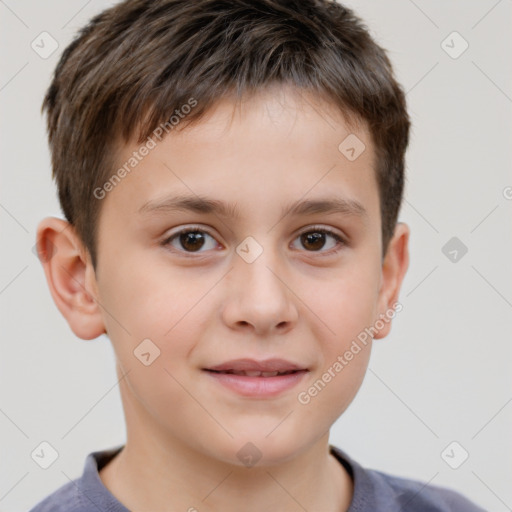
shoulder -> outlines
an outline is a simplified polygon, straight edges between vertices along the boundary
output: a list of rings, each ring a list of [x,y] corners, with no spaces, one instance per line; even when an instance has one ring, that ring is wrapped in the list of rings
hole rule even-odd
[[[114,457],[118,454],[122,446],[90,453],[86,459],[83,472],[80,477],[70,481],[63,485],[34,506],[29,512],[85,512],[105,510],[112,512],[130,512],[107,490],[99,476],[99,470]]]
[[[369,474],[380,486],[389,490],[390,501],[393,505],[400,506],[404,510],[422,512],[485,512],[484,509],[469,501],[466,497],[454,490],[440,486],[428,484],[424,482],[400,477],[373,470],[366,470]]]
[[[387,512],[399,510],[410,512],[484,512],[486,511],[470,501],[460,493],[445,487],[429,484],[421,481],[395,476],[379,471],[365,468],[352,459],[343,451],[331,445],[331,453],[343,464],[354,480],[354,492],[352,501],[348,512]]]
[[[84,506],[78,491],[77,482],[75,479],[74,481],[66,483],[34,506],[29,512],[84,512],[87,510]]]

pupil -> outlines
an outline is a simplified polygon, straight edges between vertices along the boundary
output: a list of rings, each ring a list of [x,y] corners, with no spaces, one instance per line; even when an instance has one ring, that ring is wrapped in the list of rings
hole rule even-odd
[[[312,233],[309,233],[302,235],[302,242],[306,248],[310,243],[313,244],[312,250],[318,250],[322,248],[324,244],[324,240],[325,234],[323,233],[316,232]],[[317,243],[320,241],[322,243]]]
[[[198,232],[187,232],[189,233],[184,233],[180,235],[180,242],[184,248],[189,249],[193,251],[200,249],[204,243],[204,238],[202,233]]]

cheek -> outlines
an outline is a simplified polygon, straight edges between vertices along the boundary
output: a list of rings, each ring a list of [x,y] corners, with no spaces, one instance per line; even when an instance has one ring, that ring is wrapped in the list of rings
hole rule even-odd
[[[132,262],[133,272],[128,272],[128,265],[113,272],[105,288],[116,293],[105,293],[103,300],[111,315],[106,315],[107,328],[116,356],[125,372],[129,370],[130,389],[150,411],[166,410],[170,402],[180,404],[187,396],[180,384],[189,387],[187,361],[192,364],[192,354],[207,328],[206,324],[211,317],[211,297],[208,293],[218,279],[213,276],[193,280],[177,270],[161,269],[154,267],[149,272],[136,272],[137,266]]]
[[[189,322],[199,301],[215,283],[214,277],[188,278],[187,270],[160,264],[148,263],[132,255],[129,259],[125,258],[121,265],[112,266],[104,272],[106,279],[102,280],[101,300],[105,307],[106,313],[105,319],[112,328],[116,329],[114,317],[124,324],[132,335],[141,339],[152,336],[161,340],[168,338],[181,324]],[[111,313],[110,318],[107,311]]]
[[[333,424],[347,409],[361,387],[367,367],[371,349],[370,343],[351,350],[350,362],[344,357],[345,351],[341,351],[312,377],[308,383],[299,390],[297,397],[297,418],[300,418],[300,423],[306,431],[317,431],[324,432],[329,429]],[[337,359],[339,354],[341,360]]]
[[[304,421],[308,421],[308,413],[318,419],[322,418],[326,429],[341,415],[351,402],[361,386],[367,367],[371,351],[371,337],[364,331],[374,322],[377,303],[377,291],[378,267],[367,262],[349,266],[315,288],[315,293],[309,295],[307,304],[316,315],[305,310],[305,314],[313,320],[308,324],[316,329],[313,335],[320,343],[319,348],[321,352],[316,370],[300,390],[297,401],[304,414]]]
[[[112,313],[108,320],[108,332],[117,358],[124,372],[128,372],[125,378],[129,393],[134,396],[153,417],[172,419],[175,410],[186,411],[199,416],[200,411],[195,409],[184,387],[189,388],[187,369],[185,364],[201,335],[203,328],[200,321],[202,317],[198,300],[206,291],[165,286],[165,281],[152,279],[146,275],[137,276],[132,273],[129,280],[123,280],[120,273],[116,280],[108,284],[116,291],[116,298],[110,297],[106,305]]]
[[[358,343],[357,349],[353,344],[351,349],[343,352],[340,366],[333,365],[329,367],[328,371],[324,373],[322,381],[330,379],[326,386],[322,396],[318,397],[320,401],[319,406],[326,411],[327,417],[327,421],[333,423],[348,407],[359,390],[364,378],[368,365],[371,349],[371,343],[365,345]],[[350,354],[350,361],[346,357]],[[337,372],[338,368],[343,368]]]
[[[316,334],[327,340],[332,350],[337,351],[344,350],[344,346],[350,343],[361,331],[373,324],[376,315],[378,300],[378,271],[371,267],[366,267],[359,270],[353,267],[345,272],[341,272],[337,275],[333,275],[331,279],[324,281],[320,287],[316,287],[315,293],[309,293],[308,305],[321,321],[317,323],[323,331]]]

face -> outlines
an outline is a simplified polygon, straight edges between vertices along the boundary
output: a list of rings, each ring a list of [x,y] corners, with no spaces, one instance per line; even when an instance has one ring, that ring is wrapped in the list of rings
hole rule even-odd
[[[333,107],[307,96],[305,102],[292,92],[283,89],[259,93],[234,111],[230,100],[222,101],[198,123],[164,137],[101,201],[96,286],[104,324],[122,371],[128,373],[121,383],[129,436],[138,428],[219,460],[240,465],[248,442],[256,446],[262,463],[275,464],[293,457],[321,438],[354,398],[366,371],[371,344],[368,340],[348,362],[344,355],[363,330],[373,325],[386,308],[382,294],[381,226],[373,147],[366,129],[350,129]],[[337,147],[352,133],[367,147],[354,161],[349,160]],[[124,146],[118,158],[121,167],[139,146]],[[270,372],[296,370],[287,376],[248,373],[258,369]],[[270,359],[281,359],[281,366],[273,364]]]

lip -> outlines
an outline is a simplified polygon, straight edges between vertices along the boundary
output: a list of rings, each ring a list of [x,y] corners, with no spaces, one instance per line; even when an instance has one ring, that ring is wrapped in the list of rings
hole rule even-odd
[[[211,379],[234,392],[242,396],[250,397],[267,398],[275,397],[296,386],[310,370],[295,363],[282,359],[269,359],[262,361],[258,361],[250,359],[238,359],[226,362],[203,370]],[[232,373],[226,373],[230,371],[235,371],[239,372],[243,371],[276,372],[292,372],[287,374],[272,376],[255,376],[239,375]]]
[[[206,368],[207,370],[220,371],[251,371],[272,372],[276,371],[280,372],[302,370],[307,370],[307,368],[298,364],[283,359],[275,358],[259,361],[251,359],[246,358],[242,359],[231,360],[217,365]]]

